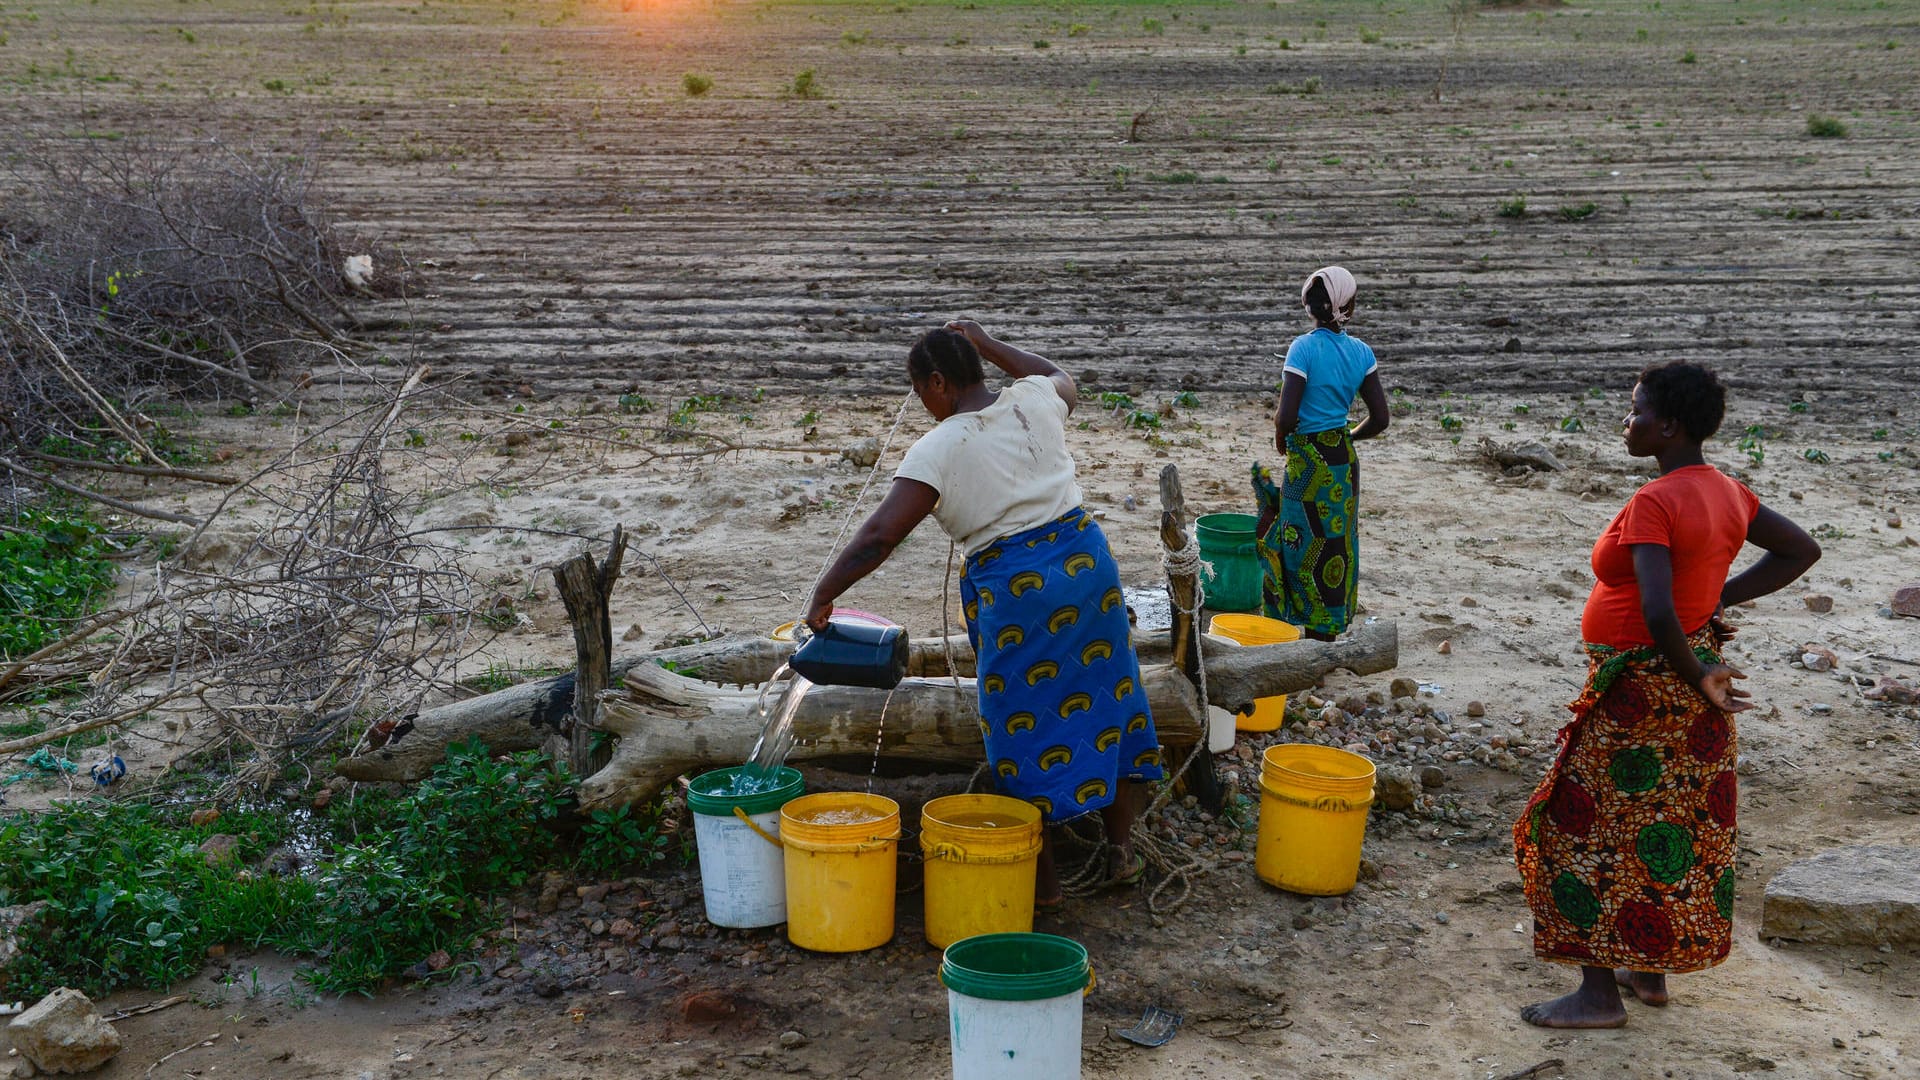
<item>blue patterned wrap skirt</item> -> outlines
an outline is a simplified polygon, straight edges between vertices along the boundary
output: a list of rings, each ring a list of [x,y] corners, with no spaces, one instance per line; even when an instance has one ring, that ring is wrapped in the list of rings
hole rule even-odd
[[[1079,507],[1053,521],[1000,539],[968,558],[959,588],[969,636],[976,655],[982,731],[990,767],[1001,792],[1037,804],[1047,821],[1063,821],[1104,807],[1114,801],[1120,777],[1149,781],[1164,777],[1161,754],[1133,644],[1117,567],[1099,524]]]

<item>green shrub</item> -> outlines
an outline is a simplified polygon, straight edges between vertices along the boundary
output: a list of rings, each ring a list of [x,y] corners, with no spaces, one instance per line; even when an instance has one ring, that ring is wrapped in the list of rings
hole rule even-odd
[[[1820,114],[1809,114],[1806,124],[1806,130],[1810,136],[1818,138],[1845,138],[1849,132],[1848,128],[1839,118]]]
[[[713,80],[705,75],[694,73],[686,73],[683,77],[683,88],[686,95],[692,97],[696,97],[704,95],[710,91],[713,85]]]
[[[1500,217],[1515,219],[1525,218],[1527,211],[1526,198],[1522,195],[1517,195],[1511,199],[1501,201],[1498,205],[1497,212]]]
[[[1558,213],[1562,219],[1571,222],[1580,221],[1592,216],[1598,211],[1597,203],[1591,202],[1581,204],[1564,206],[1560,207]]]
[[[823,93],[817,82],[815,70],[810,68],[796,74],[791,85],[791,92],[793,97],[804,99],[811,99],[821,97]]]
[[[310,878],[212,863],[197,848],[214,832],[236,836],[238,861],[252,863],[286,839],[286,816],[275,809],[227,812],[205,826],[187,825],[188,805],[158,808],[135,802],[63,804],[44,814],[0,819],[0,906],[49,901],[43,932],[19,936],[22,954],[12,967],[8,994],[31,999],[64,984],[96,996],[130,984],[157,989],[195,973],[212,945],[271,946],[315,961],[301,976],[321,992],[365,992],[441,949],[458,954],[496,922],[494,898],[520,886],[540,870],[569,862],[595,872],[653,864],[667,853],[655,810],[601,810],[585,821],[578,850],[571,850],[554,826],[572,805],[571,778],[538,753],[495,758],[478,742],[453,746],[429,779],[403,796],[366,795],[330,805],[322,825],[330,848]]]
[[[41,510],[27,510],[20,513],[7,531],[0,531],[0,656],[12,657],[30,653],[62,636],[67,623],[88,613],[111,586],[114,568],[104,557],[111,550],[100,529],[84,519]]]

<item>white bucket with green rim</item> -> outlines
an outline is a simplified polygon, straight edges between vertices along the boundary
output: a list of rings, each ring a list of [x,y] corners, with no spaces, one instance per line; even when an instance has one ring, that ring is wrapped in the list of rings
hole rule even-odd
[[[1081,1076],[1082,998],[1092,987],[1093,975],[1085,948],[1071,939],[1042,933],[1001,933],[972,936],[956,942],[946,948],[939,978],[948,989],[953,1080],[1077,1080]]]
[[[744,766],[707,772],[691,781],[687,798],[693,817],[706,916],[714,925],[732,928],[757,928],[777,925],[787,920],[783,850],[778,839],[781,807],[803,793],[803,779],[796,769],[782,767],[766,789],[746,794],[733,794],[737,776],[746,770]]]

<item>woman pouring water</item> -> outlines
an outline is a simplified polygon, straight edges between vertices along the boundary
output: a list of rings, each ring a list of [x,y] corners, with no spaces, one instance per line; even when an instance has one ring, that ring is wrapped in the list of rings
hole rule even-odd
[[[1134,650],[1117,568],[1099,524],[1085,511],[1063,432],[1078,395],[1073,377],[1045,358],[999,341],[974,322],[962,320],[925,333],[909,350],[907,368],[912,388],[937,425],[906,452],[889,492],[822,577],[809,602],[806,621],[815,631],[825,630],[835,599],[874,569],[930,514],[967,556],[959,594],[976,660],[981,725],[988,763],[1000,791],[1036,804],[1049,823],[1100,811],[1113,851],[1109,871],[1116,882],[1135,883],[1146,867],[1132,850],[1131,829],[1145,784],[1163,777],[1159,746]],[[1063,899],[1049,842],[1044,841],[1037,868],[1036,903],[1044,909]],[[995,391],[985,384],[983,358],[1015,380]]]

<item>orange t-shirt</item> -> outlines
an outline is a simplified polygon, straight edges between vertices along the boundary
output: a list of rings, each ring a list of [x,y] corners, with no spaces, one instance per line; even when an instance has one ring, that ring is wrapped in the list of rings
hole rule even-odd
[[[1645,484],[1629,500],[1597,540],[1590,558],[1597,581],[1582,612],[1582,640],[1622,649],[1654,644],[1643,617],[1631,546],[1654,543],[1669,548],[1672,565],[1674,606],[1683,630],[1691,634],[1705,624],[1715,610],[1731,564],[1743,546],[1750,525],[1761,503],[1745,485],[1706,465],[1682,467]]]

